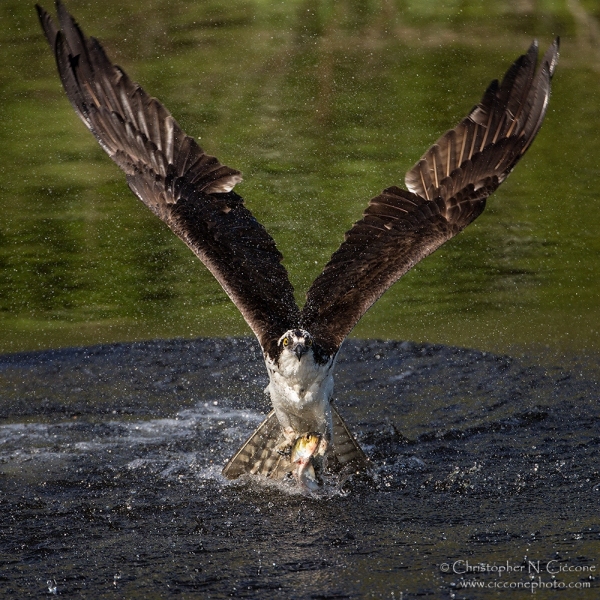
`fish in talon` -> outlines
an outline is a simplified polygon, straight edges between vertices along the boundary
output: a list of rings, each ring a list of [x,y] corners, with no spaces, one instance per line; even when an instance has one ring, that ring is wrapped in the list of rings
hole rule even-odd
[[[290,459],[294,469],[293,474],[296,479],[310,489],[315,489],[321,486],[321,481],[320,474],[323,468],[322,464],[327,446],[326,440],[321,434],[314,432],[309,432],[297,438],[292,448]]]

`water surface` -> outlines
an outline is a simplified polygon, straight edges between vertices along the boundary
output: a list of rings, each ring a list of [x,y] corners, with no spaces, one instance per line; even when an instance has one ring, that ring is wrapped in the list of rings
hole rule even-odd
[[[68,4],[88,34],[100,37],[111,57],[171,110],[187,132],[199,138],[206,150],[245,173],[245,182],[236,188],[278,242],[301,304],[307,288],[371,198],[390,185],[403,183],[404,174],[439,135],[454,125],[476,104],[490,80],[501,75],[536,36],[544,49],[556,35],[562,35],[562,53],[546,122],[530,152],[492,199],[478,221],[407,275],[379,302],[355,330],[354,336],[429,341],[498,351],[529,350],[548,346],[560,351],[598,350],[599,303],[600,81],[597,3],[574,0],[532,5],[520,2],[316,2],[127,2],[107,2],[73,1]],[[63,92],[31,5],[9,0],[2,3],[0,173],[0,352],[138,339],[248,334],[249,330],[231,303],[196,258],[130,193],[122,176],[75,116]]]
[[[224,480],[219,470],[268,411],[263,390],[267,382],[259,347],[252,339],[223,339],[125,344],[10,355],[0,358],[2,397],[0,420],[0,586],[11,597],[39,597],[55,589],[60,596],[99,598],[161,598],[176,595],[186,598],[438,598],[489,599],[505,592],[512,597],[532,597],[530,584],[536,582],[533,597],[590,600],[598,597],[600,558],[600,508],[598,358],[549,367],[530,360],[456,348],[400,342],[348,341],[339,360],[336,404],[372,460],[373,476],[308,496],[291,486]],[[499,575],[498,567],[508,565],[514,570]],[[485,570],[468,573],[467,563]]]

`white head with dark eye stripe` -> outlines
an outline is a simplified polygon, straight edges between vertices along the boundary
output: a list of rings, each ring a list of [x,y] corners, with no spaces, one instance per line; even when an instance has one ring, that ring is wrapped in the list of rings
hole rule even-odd
[[[279,339],[278,344],[281,349],[281,354],[289,356],[294,355],[299,362],[305,354],[312,350],[313,344],[313,339],[310,333],[302,329],[292,329],[294,330],[289,330]]]

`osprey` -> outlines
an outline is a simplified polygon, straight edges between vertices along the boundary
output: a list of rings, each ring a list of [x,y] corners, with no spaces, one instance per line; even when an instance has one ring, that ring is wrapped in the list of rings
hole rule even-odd
[[[59,0],[57,6],[60,30],[43,8],[36,6],[44,33],[53,51],[62,83],[75,111],[106,152],[125,173],[130,189],[191,248],[222,286],[242,314],[260,343],[269,375],[268,392],[274,409],[222,471],[230,479],[249,472],[277,479],[292,473],[310,489],[319,485],[325,466],[335,473],[364,471],[368,460],[332,403],[334,363],[342,342],[373,303],[408,270],[472,222],[484,209],[487,197],[498,188],[530,146],[540,128],[548,106],[551,79],[557,63],[559,39],[550,46],[536,72],[538,46],[536,41],[509,69],[500,84],[496,79],[489,85],[480,103],[453,129],[446,132],[405,176],[407,190],[391,186],[370,201],[363,215],[346,234],[345,239],[307,292],[305,306],[299,310],[281,256],[269,234],[245,206],[243,199],[232,190],[242,179],[240,172],[207,155],[191,137],[187,136],[163,105],[147,93],[109,60],[97,39],[87,38]]]

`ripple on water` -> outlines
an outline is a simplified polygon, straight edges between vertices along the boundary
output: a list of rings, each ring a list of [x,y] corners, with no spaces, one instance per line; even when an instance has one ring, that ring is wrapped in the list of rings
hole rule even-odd
[[[394,593],[438,595],[456,593],[457,578],[437,567],[460,559],[520,564],[526,556],[544,562],[559,556],[564,565],[593,566],[600,555],[600,529],[596,515],[600,483],[597,384],[593,369],[542,364],[460,349],[402,343],[348,341],[339,365],[336,402],[373,462],[373,475],[339,484],[334,480],[314,495],[288,481],[274,482],[253,478],[228,481],[219,474],[226,461],[265,416],[264,382],[257,378],[247,385],[245,397],[224,393],[228,376],[245,368],[258,369],[258,358],[241,342],[239,359],[221,367],[221,381],[199,386],[195,403],[166,389],[162,401],[154,396],[149,413],[139,398],[122,399],[127,371],[115,371],[113,405],[104,397],[95,405],[73,403],[80,393],[70,390],[69,369],[45,370],[43,352],[32,364],[26,384],[34,387],[39,376],[55,393],[36,405],[15,403],[23,412],[14,411],[0,429],[0,505],[6,518],[0,524],[0,559],[5,584],[19,596],[49,592],[42,583],[54,580],[59,594],[91,593],[102,598],[107,586],[126,597],[147,597],[157,589],[220,597],[233,594],[269,599],[283,590],[301,589],[304,598],[332,590],[340,597],[358,598],[376,592],[384,597]],[[147,346],[147,356],[136,345],[137,356],[160,369],[185,371],[186,353],[170,352],[168,361],[157,342]],[[206,372],[212,374],[211,343],[198,341],[195,352],[205,351]],[[84,354],[91,374],[108,354]],[[119,346],[119,362],[127,357],[127,347]],[[16,362],[15,371],[23,381],[23,366]],[[12,378],[10,366],[3,367],[3,377]],[[72,355],[64,353],[70,367],[74,365]],[[366,359],[373,353],[381,357],[375,362]]]

